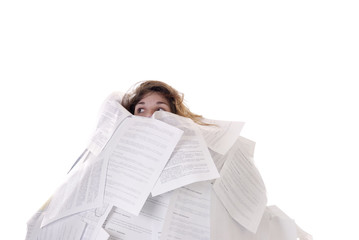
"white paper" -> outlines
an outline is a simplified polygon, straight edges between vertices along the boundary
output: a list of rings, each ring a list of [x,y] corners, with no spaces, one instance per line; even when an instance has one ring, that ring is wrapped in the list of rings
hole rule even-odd
[[[244,122],[230,121],[213,120],[207,119],[203,119],[204,123],[212,124],[210,125],[198,125],[205,140],[209,148],[214,151],[218,153],[223,155],[227,153],[227,152],[232,146],[240,135],[240,133],[244,125]]]
[[[110,237],[109,233],[108,233],[102,228],[100,228],[96,237],[95,240],[108,240]]]
[[[133,115],[125,109],[121,104],[121,98],[123,94],[116,92],[110,95],[104,102],[100,110],[100,114],[96,130],[92,137],[92,138],[88,146],[88,150],[92,152],[94,155],[98,155],[103,149],[120,123],[127,117]]]
[[[297,238],[300,240],[313,240],[313,237],[308,233],[301,228],[297,225],[296,224],[297,232]]]
[[[77,165],[75,169],[68,174],[68,177],[64,183],[56,191],[51,198],[51,201],[45,213],[41,226],[42,227],[54,221],[66,216],[91,209],[96,208],[101,206],[103,202],[105,179],[106,179],[107,163],[105,159],[101,154],[97,157],[91,157]]]
[[[161,233],[164,220],[168,208],[170,196],[171,192],[154,197],[149,197],[146,202],[143,208],[138,216],[133,215],[122,210],[118,208],[114,209],[109,216],[104,225],[104,229],[111,235],[111,239],[132,240],[132,239],[151,240],[159,240]]]
[[[100,228],[96,237],[95,240],[108,240],[110,238],[110,234],[107,233],[109,232],[107,232],[102,228]]]
[[[27,233],[26,240],[80,240],[86,227],[86,223],[84,222],[76,215],[63,218],[45,226],[45,227],[40,228],[42,218],[44,217],[43,212],[37,212],[38,216],[32,220],[34,221],[29,222],[30,228]]]
[[[27,232],[25,240],[37,240],[37,237],[39,233],[41,224],[43,217],[43,212],[39,211],[38,213],[37,211],[27,223]]]
[[[270,220],[269,218],[269,232],[270,240],[297,240],[297,231],[295,222],[291,219],[283,212],[276,206],[268,206],[265,211],[269,213]]]
[[[98,208],[89,210],[78,214],[82,221],[86,223],[87,225],[81,240],[105,240],[109,238],[109,234],[108,234],[103,230],[102,226],[109,214],[113,206],[108,204],[104,204],[103,206]]]
[[[135,215],[138,215],[155,183],[173,151],[182,134],[181,130],[155,119],[140,117],[134,117],[125,119],[116,131],[108,144],[108,154],[109,161],[105,192],[105,201],[110,203],[119,208]]]
[[[194,123],[191,119],[182,117],[169,112],[159,111],[154,114],[155,118],[179,128],[184,131],[181,139],[174,150],[171,157],[151,193],[154,196],[158,195],[171,190],[196,182],[214,179],[220,176],[208,150],[208,148],[201,134],[197,124]]]
[[[59,239],[64,240],[76,240],[81,239],[81,237],[85,229],[86,225],[87,224],[82,221],[75,215],[76,216],[71,216],[63,218],[48,225],[42,228],[40,233],[38,236],[38,240],[55,240]]]
[[[34,215],[28,220],[27,225],[27,229],[26,240],[31,240],[35,239],[36,240],[38,234],[40,230],[42,219],[43,221],[44,213],[47,209],[51,200],[52,199],[48,199]]]
[[[232,218],[214,192],[212,192],[211,211],[211,240],[223,239],[230,240],[235,240],[239,239],[244,240],[296,240],[299,235],[296,229],[297,226],[294,221],[287,216],[276,206],[270,206],[266,207],[257,230],[255,233],[249,231]],[[312,239],[310,237],[306,240]]]
[[[211,240],[225,239],[226,240],[238,240],[236,239],[245,240],[270,240],[267,238],[259,238],[258,235],[262,236],[260,229],[261,230],[268,234],[268,227],[266,227],[265,223],[259,225],[262,227],[258,227],[257,235],[249,231],[232,218],[227,211],[220,200],[218,198],[216,194],[212,190],[211,195],[211,208],[210,215],[211,213],[210,228],[210,232]]]
[[[82,153],[77,159],[72,166],[68,172],[68,173],[72,171],[75,168],[77,168],[75,167],[79,165],[77,164],[85,161],[87,161],[85,160],[91,156],[91,152],[87,149],[85,149]]]
[[[161,240],[210,240],[210,200],[211,185],[209,181],[205,182],[200,182],[189,185],[173,191],[173,197],[172,195],[170,206],[168,210],[161,238]]]
[[[253,161],[253,153],[255,143],[240,136],[237,141],[229,151],[227,154],[227,159],[220,173],[222,178],[217,179],[213,187],[216,194],[232,217],[239,223],[250,231],[252,232],[256,232],[265,208],[267,202],[266,191],[262,178]]]
[[[44,208],[40,209],[28,222],[28,229],[26,237],[26,240],[50,240],[54,239],[59,240],[68,240],[72,239],[77,240],[107,240],[109,236],[108,234],[103,232],[102,225],[109,213],[112,207],[103,205],[103,207],[82,212],[66,217],[62,218],[47,225],[41,228],[41,223],[43,219],[46,208],[46,204]]]
[[[220,172],[223,166],[226,159],[227,159],[226,155],[223,155],[216,152],[210,149],[209,150],[210,154],[216,167],[219,172]]]

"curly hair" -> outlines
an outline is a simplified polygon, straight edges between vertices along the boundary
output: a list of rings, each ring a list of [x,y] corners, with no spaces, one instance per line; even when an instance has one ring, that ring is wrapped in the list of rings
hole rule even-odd
[[[155,92],[160,94],[167,99],[170,105],[171,112],[181,116],[186,117],[191,119],[195,122],[202,125],[208,125],[202,122],[202,116],[197,114],[192,113],[184,103],[184,94],[179,92],[175,89],[169,85],[163,82],[154,80],[150,80],[146,81],[143,81],[136,84],[131,88],[133,89],[129,91],[123,96],[121,104],[129,111],[134,115],[135,107],[139,101],[145,97],[148,93]]]

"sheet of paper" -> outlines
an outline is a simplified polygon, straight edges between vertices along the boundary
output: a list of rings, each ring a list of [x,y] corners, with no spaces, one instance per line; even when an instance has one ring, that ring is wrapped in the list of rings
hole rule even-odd
[[[181,139],[178,143],[172,154],[172,155],[151,193],[154,196],[158,195],[171,190],[199,181],[204,181],[214,179],[219,177],[219,174],[209,152],[208,148],[198,127],[191,119],[182,117],[168,112],[160,111],[154,114],[155,118],[172,125],[184,131]]]
[[[88,150],[92,152],[94,155],[98,155],[103,149],[120,123],[127,117],[133,115],[125,109],[121,104],[121,98],[123,94],[116,92],[110,95],[105,101],[102,105],[100,110],[100,114],[96,130],[92,137],[92,138],[88,146]]]
[[[45,213],[42,223],[42,227],[54,221],[67,216],[101,206],[103,202],[105,179],[106,181],[107,161],[101,154],[98,157],[92,156],[85,161],[75,167],[67,176],[65,181],[51,197],[51,201]]]
[[[98,233],[95,239],[96,240],[109,240],[110,236],[109,233],[108,233],[102,228],[100,228]],[[114,240],[113,238],[112,240]]]
[[[149,197],[139,215],[137,216],[130,214],[116,207],[111,213],[105,223],[103,227],[111,236],[111,239],[116,240],[118,239],[125,240],[139,239],[144,240],[159,240],[161,233],[164,220],[168,208],[170,196],[171,192],[154,197]]]
[[[226,159],[227,159],[225,155],[220,154],[210,149],[209,150],[209,151],[214,163],[217,168],[218,171],[220,172],[223,166]]]
[[[244,122],[230,121],[213,120],[209,119],[205,119],[202,121],[212,125],[198,125],[205,140],[207,144],[210,149],[223,155],[227,153],[227,152],[232,146],[240,135],[240,133],[244,126]]]
[[[276,206],[267,206],[266,211],[269,215],[269,232],[270,240],[297,240],[297,230],[296,225],[293,219],[290,218]]]
[[[28,222],[28,229],[26,237],[26,240],[38,240],[42,239],[47,240],[57,239],[96,240],[107,240],[110,236],[105,232],[103,232],[102,225],[111,210],[112,206],[103,206],[103,207],[82,212],[66,217],[62,218],[47,225],[41,228],[41,223],[43,219],[46,209],[40,209]]]
[[[43,212],[38,212],[36,217],[29,222],[30,226],[30,231],[27,232],[26,240],[48,240],[59,239],[74,240],[80,240],[86,227],[86,223],[84,222],[76,215],[72,216],[65,217],[45,226],[46,227],[40,227],[43,216]]]
[[[89,210],[78,214],[82,221],[86,223],[87,225],[81,240],[106,240],[109,238],[109,234],[104,231],[102,227],[105,221],[113,207],[113,206],[108,204],[104,204],[103,206],[98,208]]]
[[[239,223],[250,231],[252,232],[256,232],[265,208],[267,202],[266,191],[262,178],[253,161],[253,153],[255,143],[240,136],[226,155],[227,159],[220,173],[221,177],[215,181],[213,188],[218,197],[232,217]]]
[[[297,225],[296,224],[297,232],[297,238],[300,240],[313,240],[313,239],[312,235],[308,233],[301,228]]]
[[[218,198],[214,191],[211,191],[211,208],[210,215],[211,213],[210,228],[210,232],[211,240],[225,239],[226,240],[235,240],[239,239],[244,240],[270,240],[267,238],[260,238],[262,235],[261,231],[268,233],[268,224],[264,221],[258,228],[257,235],[249,231],[232,218],[227,211],[220,200]]]
[[[211,183],[208,181],[196,183],[174,190],[171,198],[171,202],[168,210],[163,229],[161,240],[210,240],[210,201]]]
[[[171,155],[183,132],[177,128],[155,119],[134,116],[130,118],[125,119],[116,131],[108,144],[109,151],[105,150],[108,155],[109,163],[105,191],[105,201],[131,214],[138,215],[154,185]]]
[[[82,220],[75,215],[76,216],[71,216],[63,218],[48,225],[42,228],[41,227],[40,233],[38,236],[38,240],[62,239],[71,240],[76,240],[81,239],[81,237],[85,229],[86,225]]]
[[[275,206],[270,206],[266,207],[257,230],[255,233],[249,231],[232,218],[214,192],[212,190],[211,213],[211,240],[223,239],[230,240],[235,240],[239,239],[248,240],[296,240],[299,236],[296,230],[296,226],[295,222],[283,213],[280,209]]]
[[[68,172],[68,173],[72,171],[77,165],[80,162],[82,162],[86,160],[91,154],[91,152],[87,149],[85,149],[82,153],[77,159],[72,166]]]
[[[39,211],[40,212],[36,212],[33,216],[27,223],[27,232],[25,240],[37,240],[37,237],[39,233],[41,224],[43,217],[43,212]]]

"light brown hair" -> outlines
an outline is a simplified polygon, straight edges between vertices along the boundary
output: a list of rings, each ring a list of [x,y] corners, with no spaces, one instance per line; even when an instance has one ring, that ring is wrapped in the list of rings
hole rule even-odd
[[[149,81],[144,81],[136,84],[132,89],[125,94],[122,100],[122,105],[130,112],[134,115],[135,107],[139,101],[145,97],[148,93],[155,92],[160,94],[167,99],[170,105],[171,112],[179,115],[185,117],[192,119],[195,122],[202,125],[208,125],[202,122],[202,116],[197,114],[192,113],[184,103],[184,94],[179,92],[175,89],[169,85],[163,82],[154,80],[147,80]]]

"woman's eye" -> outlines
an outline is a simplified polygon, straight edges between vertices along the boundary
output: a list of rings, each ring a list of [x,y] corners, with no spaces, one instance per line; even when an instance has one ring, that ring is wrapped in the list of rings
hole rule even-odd
[[[138,108],[137,113],[143,113],[144,111],[144,109],[142,108]]]
[[[162,108],[158,108],[157,111],[166,111]]]

